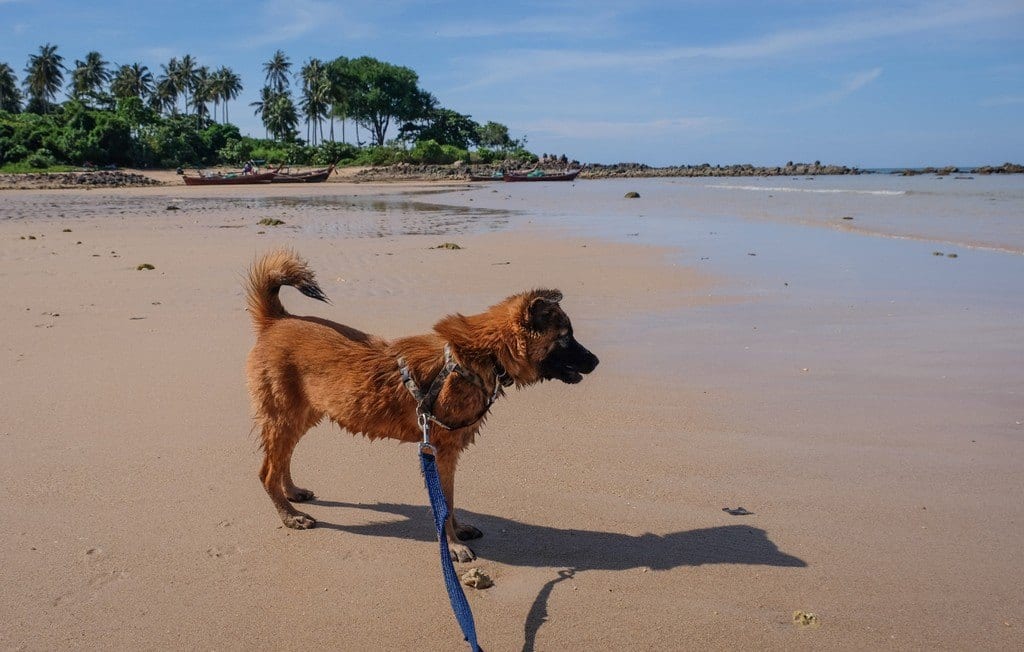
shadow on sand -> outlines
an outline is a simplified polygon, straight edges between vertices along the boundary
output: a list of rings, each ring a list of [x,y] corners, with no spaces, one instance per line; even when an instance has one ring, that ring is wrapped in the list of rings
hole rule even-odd
[[[537,632],[547,618],[547,601],[555,585],[585,570],[622,570],[645,567],[656,571],[707,564],[741,564],[799,568],[808,566],[802,559],[780,552],[763,529],[738,524],[676,532],[662,535],[650,534],[634,535],[533,525],[495,516],[459,509],[460,521],[477,526],[485,533],[485,538],[469,543],[482,558],[509,565],[560,568],[556,577],[543,586],[529,611],[524,627],[524,650],[533,650]],[[358,525],[343,525],[318,520],[317,527],[373,536],[420,540],[425,542],[437,541],[429,506],[398,504],[356,504],[332,501],[314,500],[315,505],[366,510],[402,517],[398,520]]]

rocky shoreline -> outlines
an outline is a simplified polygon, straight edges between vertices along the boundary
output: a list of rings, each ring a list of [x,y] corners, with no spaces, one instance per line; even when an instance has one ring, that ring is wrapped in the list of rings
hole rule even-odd
[[[789,162],[781,166],[755,166],[748,163],[724,166],[707,164],[655,167],[639,163],[593,164],[584,165],[578,179],[683,177],[749,177],[846,175],[877,174],[877,171],[839,165],[815,163],[799,163]],[[485,166],[458,163],[450,165],[425,165],[403,164],[363,169],[348,179],[361,182],[417,181],[448,181],[455,182],[465,180],[470,174],[488,176],[499,167],[492,165]],[[1024,173],[1024,166],[1010,163],[999,166],[985,166],[974,168],[959,168],[954,166],[896,170],[890,173],[906,176],[921,174],[947,175],[952,174],[1011,174]],[[543,166],[539,167],[552,175],[566,171],[565,165],[555,167]],[[574,162],[569,168],[581,167]]]
[[[100,170],[94,171],[51,173],[0,174],[0,189],[71,189],[116,188],[164,185],[163,183],[143,174],[116,170]]]
[[[567,167],[575,169],[582,167],[579,179],[646,178],[671,177],[744,177],[811,176],[878,174],[878,171],[831,164],[789,162],[781,166],[758,166],[742,164],[724,166],[707,164],[655,167],[640,163],[590,164],[582,166],[574,161]],[[52,173],[0,174],[0,189],[77,189],[141,187],[179,184],[181,178],[168,171],[140,172],[116,170],[100,170]],[[497,166],[467,165],[461,162],[451,165],[427,165],[405,164],[365,168],[347,172],[342,168],[339,175],[328,181],[377,183],[396,182],[464,182],[470,174],[488,176]],[[1023,174],[1024,165],[1007,162],[1002,165],[962,168],[954,166],[898,169],[888,173],[904,176],[931,174],[941,176],[960,174]],[[562,164],[556,166],[544,165],[539,167],[551,174],[564,172],[567,166]]]

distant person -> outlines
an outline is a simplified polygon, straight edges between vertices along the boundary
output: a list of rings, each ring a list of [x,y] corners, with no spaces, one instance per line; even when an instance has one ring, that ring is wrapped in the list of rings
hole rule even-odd
[[[253,173],[253,164],[251,160],[245,163],[242,172],[245,176]]]

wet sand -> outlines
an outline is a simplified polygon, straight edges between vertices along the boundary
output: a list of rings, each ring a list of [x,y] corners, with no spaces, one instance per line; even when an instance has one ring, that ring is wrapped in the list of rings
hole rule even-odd
[[[322,526],[302,533],[283,529],[255,476],[259,458],[249,419],[242,365],[253,339],[240,288],[241,275],[256,252],[287,243],[310,259],[333,305],[322,305],[285,289],[283,301],[295,313],[320,315],[390,337],[425,330],[445,312],[474,312],[513,292],[541,285],[561,288],[578,338],[602,358],[601,366],[579,386],[544,383],[499,400],[478,443],[459,465],[457,510],[486,533],[474,550],[496,586],[468,593],[484,649],[1010,649],[1022,646],[1024,599],[1019,542],[1024,535],[1022,392],[1019,281],[994,279],[1019,270],[1018,256],[968,248],[958,259],[931,257],[932,242],[878,238],[749,216],[747,222],[693,223],[682,247],[659,232],[649,205],[632,204],[585,227],[573,221],[591,204],[547,210],[542,189],[475,188],[442,194],[439,188],[330,184],[330,189],[167,189],[0,193],[1,372],[0,465],[5,581],[0,596],[0,647],[9,649],[99,648],[460,649],[461,639],[444,595],[427,504],[413,447],[356,439],[324,424],[305,437],[295,456],[296,481],[318,493],[309,510]],[[795,609],[817,614],[817,628],[792,623]],[[754,514],[734,517],[721,508],[742,506]],[[259,226],[264,216],[284,220],[282,227]],[[448,240],[463,250],[430,249]]]

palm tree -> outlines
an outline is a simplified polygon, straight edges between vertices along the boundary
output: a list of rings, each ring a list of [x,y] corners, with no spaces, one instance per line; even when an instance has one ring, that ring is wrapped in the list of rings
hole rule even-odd
[[[211,101],[216,101],[216,96],[214,92],[214,85],[213,80],[206,65],[195,69],[193,85],[192,105],[194,109],[197,120],[197,129],[201,126],[203,118],[209,118],[209,110],[207,103]]]
[[[153,76],[147,67],[138,63],[128,65],[122,65],[115,74],[111,86],[111,93],[118,99],[137,97],[144,100],[153,92]]]
[[[265,127],[266,133],[269,134],[269,115],[276,96],[275,92],[270,87],[265,85],[261,90],[260,99],[249,104],[249,106],[254,107],[254,114],[260,117]]]
[[[328,78],[326,68],[321,60],[314,58],[308,61],[300,71],[303,95],[300,106],[306,119],[307,131],[307,141],[314,145],[317,141],[317,129],[319,128],[321,142],[322,138],[322,121],[329,115],[330,103],[330,82]]]
[[[291,67],[291,62],[283,52],[279,49],[275,53],[270,61],[264,63],[263,69],[266,74],[266,81],[273,89],[278,94],[282,94],[288,89],[289,83],[288,77]]]
[[[27,92],[30,110],[37,112],[46,112],[49,108],[58,91],[62,88],[64,81],[63,73],[65,69],[62,56],[57,53],[57,46],[47,44],[39,47],[39,54],[30,56],[25,70],[26,76],[23,84]]]
[[[229,68],[225,67],[220,67],[213,76],[217,79],[216,86],[219,98],[223,103],[223,122],[228,123],[228,101],[236,99],[240,94],[242,90],[242,85],[240,77]]]
[[[20,106],[21,96],[13,69],[5,62],[0,62],[0,111],[5,111],[11,113],[16,113],[20,111]]]
[[[181,78],[180,71],[180,63],[176,57],[172,57],[167,64],[161,64],[162,73],[157,83],[157,91],[161,96],[161,105],[165,107],[169,108],[171,114],[177,114],[177,97],[182,93],[182,89],[180,85]],[[168,96],[171,98],[168,107],[167,100]]]
[[[275,94],[268,113],[266,127],[277,140],[285,140],[290,141],[296,132],[299,121],[298,113],[290,95],[286,93]]]
[[[164,74],[158,79],[150,96],[149,101],[151,108],[163,115],[175,113],[177,109],[176,105],[177,101],[178,92],[174,85],[172,80]]]
[[[105,85],[111,80],[112,74],[107,68],[108,64],[97,51],[92,51],[86,54],[85,60],[76,60],[71,82],[71,97],[80,100],[84,97],[97,97],[102,91]]]
[[[189,93],[194,89],[196,82],[196,78],[197,62],[190,54],[186,54],[180,61],[176,70],[175,81],[175,85],[184,96],[184,104],[186,114],[191,103]]]

